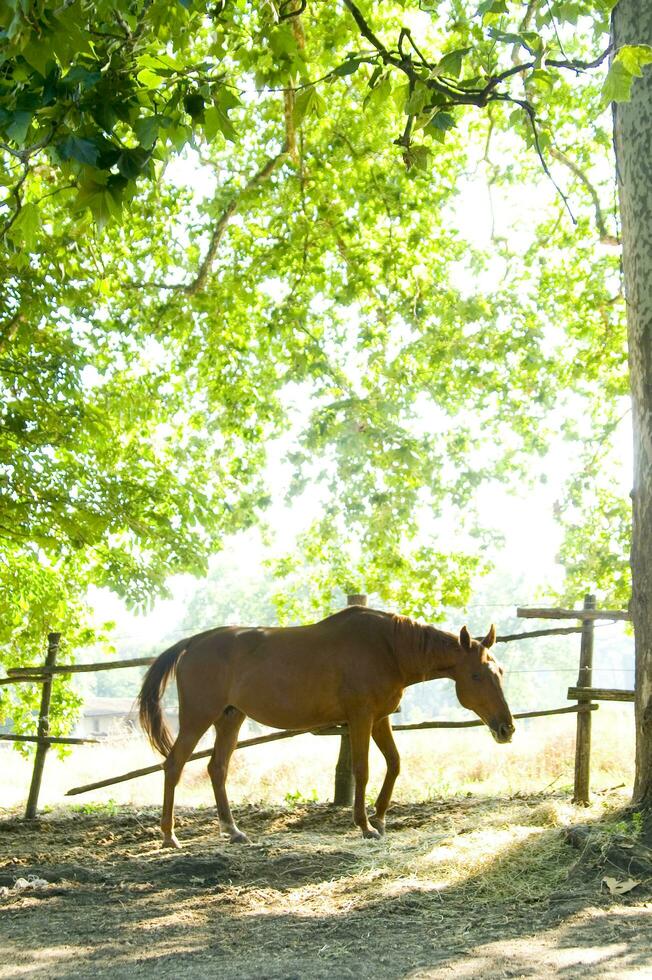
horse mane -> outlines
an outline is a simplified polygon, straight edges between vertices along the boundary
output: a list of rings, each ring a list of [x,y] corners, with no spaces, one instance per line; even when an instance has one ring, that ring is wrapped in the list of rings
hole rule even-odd
[[[429,658],[434,654],[449,648],[458,649],[458,640],[456,635],[447,631],[441,630],[427,623],[423,623],[406,616],[396,614],[392,616],[393,622],[393,642],[396,655],[421,658]]]
[[[421,653],[426,645],[427,633],[423,624],[405,615],[394,614],[392,618],[393,626],[393,635],[394,649],[398,655],[405,653]]]

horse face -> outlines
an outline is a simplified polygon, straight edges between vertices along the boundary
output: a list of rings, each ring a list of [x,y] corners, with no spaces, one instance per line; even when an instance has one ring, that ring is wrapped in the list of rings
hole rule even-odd
[[[514,730],[513,720],[502,689],[503,668],[497,663],[488,651],[495,642],[496,636],[495,627],[492,625],[482,644],[471,638],[465,625],[461,630],[459,640],[461,652],[455,677],[456,691],[458,699],[463,706],[472,711],[488,726],[495,740],[500,743],[506,743],[511,741]]]

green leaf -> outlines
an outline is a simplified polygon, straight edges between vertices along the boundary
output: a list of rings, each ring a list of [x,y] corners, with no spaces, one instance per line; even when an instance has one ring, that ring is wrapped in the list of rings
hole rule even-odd
[[[136,148],[123,150],[116,162],[120,174],[128,180],[133,180],[140,176],[150,157],[149,153],[141,146]]]
[[[185,95],[183,101],[184,107],[186,111],[191,117],[195,121],[201,117],[204,111],[205,105],[204,97],[199,92],[190,92]]]
[[[437,131],[442,134],[456,126],[456,120],[454,116],[444,111],[440,111],[435,114],[424,129],[424,132],[431,135],[435,135],[433,131]]]
[[[550,92],[554,89],[555,82],[553,77],[550,72],[542,69],[534,69],[529,76],[530,81],[535,83],[538,88],[546,90]]]
[[[416,83],[405,104],[404,109],[405,114],[414,116],[421,113],[430,100],[430,89],[424,84],[420,83]]]
[[[297,43],[295,38],[288,24],[282,24],[271,32],[268,39],[270,48],[274,55],[278,59],[287,59],[294,60],[298,54]]]
[[[100,151],[96,141],[71,135],[56,147],[62,160],[66,161],[74,159],[81,163],[88,164],[93,166],[97,163]]]
[[[363,102],[363,108],[368,109],[383,106],[391,96],[392,92],[392,81],[390,75],[386,75],[381,77],[380,81],[376,84],[366,96]]]
[[[359,68],[362,61],[358,58],[354,56],[348,56],[346,60],[332,71],[331,75],[338,77],[344,77],[353,74]]]
[[[218,105],[207,107],[204,114],[204,132],[208,140],[212,141],[219,131],[227,139],[232,142],[237,141],[237,132],[230,120],[226,112]]]
[[[487,14],[497,14],[508,13],[508,8],[505,0],[484,0],[479,6],[476,13],[477,16],[483,17]]]
[[[148,116],[136,120],[133,127],[135,133],[141,146],[145,149],[150,150],[156,142],[159,128],[159,121],[157,117],[153,116]]]
[[[63,67],[64,66],[89,51],[91,42],[89,33],[83,29],[83,23],[77,3],[70,5],[60,4],[56,15],[50,14],[50,25],[52,30],[48,37],[52,53]]]
[[[32,113],[24,111],[16,111],[10,117],[12,121],[5,129],[8,138],[19,144],[24,143],[32,120]]]
[[[96,70],[92,71],[82,66],[76,65],[61,79],[61,84],[70,87],[80,86],[83,91],[93,88],[102,77],[101,72]]]
[[[580,14],[579,8],[577,2],[568,2],[566,3],[562,3],[556,8],[555,12],[558,19],[576,25]]]
[[[103,100],[99,103],[95,103],[92,107],[91,112],[93,118],[101,128],[107,133],[111,133],[119,117],[114,108],[111,104]]]
[[[616,54],[611,64],[601,92],[601,100],[604,106],[611,102],[626,102],[630,100],[634,78],[642,75],[644,66],[652,63],[652,46],[646,45],[625,45]]]
[[[19,233],[18,237],[27,250],[31,251],[36,243],[41,226],[41,218],[38,206],[34,202],[30,202],[23,205],[12,227],[12,240],[16,240],[15,232]]]
[[[463,58],[469,53],[470,48],[466,47],[448,53],[442,57],[435,69],[436,75],[443,75],[456,78],[460,77]]]
[[[240,107],[243,104],[237,95],[231,88],[226,85],[221,85],[214,93],[214,100],[226,113],[232,109]]]
[[[46,77],[48,65],[52,63],[52,51],[49,45],[43,42],[39,43],[34,36],[22,51],[22,54],[26,61],[44,78]]]
[[[166,80],[164,76],[147,68],[145,68],[138,72],[137,77],[138,81],[147,89],[158,89]]]
[[[495,40],[512,45],[519,45],[523,44],[523,39],[519,34],[504,32],[498,29],[490,27],[487,31],[488,36]]]
[[[624,45],[617,53],[614,60],[620,62],[629,73],[636,77],[642,76],[643,68],[652,62],[652,46],[648,45]]]
[[[428,170],[432,154],[431,149],[425,145],[413,144],[405,151],[405,162],[408,170],[414,168],[424,172]]]
[[[297,94],[295,99],[294,112],[293,118],[295,127],[299,127],[304,119],[310,114],[321,115],[325,109],[325,103],[323,99],[319,94],[315,86],[308,86]]]

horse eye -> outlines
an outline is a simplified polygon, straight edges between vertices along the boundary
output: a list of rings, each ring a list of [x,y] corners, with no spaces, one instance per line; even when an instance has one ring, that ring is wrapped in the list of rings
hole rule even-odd
[[[472,676],[472,680],[475,681],[480,681],[481,679],[481,675],[478,673],[473,673]]]

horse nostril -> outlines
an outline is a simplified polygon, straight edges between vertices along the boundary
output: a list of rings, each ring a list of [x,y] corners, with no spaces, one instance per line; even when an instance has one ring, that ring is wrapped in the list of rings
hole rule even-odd
[[[502,723],[499,727],[498,732],[499,736],[504,739],[508,739],[513,734],[514,730],[514,726],[510,724]]]

